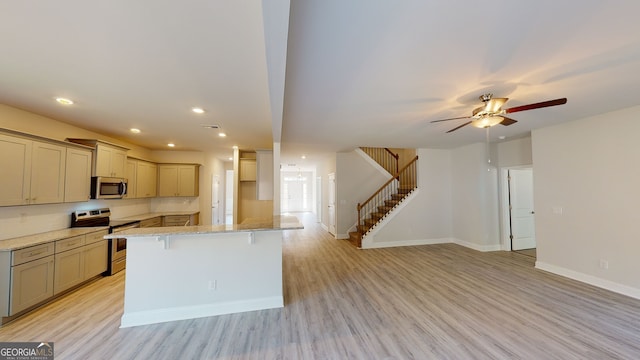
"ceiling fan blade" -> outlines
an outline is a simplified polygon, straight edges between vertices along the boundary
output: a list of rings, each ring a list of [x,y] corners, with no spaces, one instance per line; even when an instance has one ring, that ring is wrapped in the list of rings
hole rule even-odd
[[[561,98],[559,99],[551,100],[542,102],[525,105],[504,109],[505,113],[510,113],[529,110],[534,109],[541,108],[566,104],[567,100],[566,98]]]
[[[463,124],[446,132],[446,133],[450,133],[463,127],[472,123],[472,121],[470,121],[468,122]]]
[[[500,116],[504,119],[499,123],[502,125],[506,126],[511,125],[517,122],[516,120],[506,117],[502,116]]]
[[[431,121],[431,123],[435,123],[440,122],[453,120],[466,119],[471,118],[468,116],[463,116],[465,117],[461,117],[451,118],[443,119]]]

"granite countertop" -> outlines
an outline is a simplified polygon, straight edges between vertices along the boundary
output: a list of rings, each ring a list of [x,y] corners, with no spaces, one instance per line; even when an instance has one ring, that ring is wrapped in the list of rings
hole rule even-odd
[[[105,238],[132,237],[158,236],[177,235],[188,235],[214,233],[235,232],[258,231],[287,230],[300,229],[304,228],[297,217],[293,216],[275,216],[270,219],[249,219],[240,224],[220,225],[181,226],[165,227],[137,228],[105,236]]]
[[[84,227],[72,228],[50,231],[42,233],[13,238],[2,240],[0,240],[0,251],[10,251],[15,250],[63,239],[86,234],[103,230],[108,230],[109,226],[104,226],[100,227]]]
[[[198,214],[200,211],[169,211],[167,212],[162,212],[148,213],[130,216],[122,218],[114,219],[110,219],[113,221],[141,221],[157,217],[165,216],[184,215],[191,215]]]

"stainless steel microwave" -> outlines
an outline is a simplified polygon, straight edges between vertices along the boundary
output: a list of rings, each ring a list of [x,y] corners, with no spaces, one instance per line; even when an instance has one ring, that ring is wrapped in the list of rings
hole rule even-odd
[[[123,178],[99,177],[91,177],[91,199],[119,199],[125,197],[127,193],[127,186],[128,184],[127,179]]]

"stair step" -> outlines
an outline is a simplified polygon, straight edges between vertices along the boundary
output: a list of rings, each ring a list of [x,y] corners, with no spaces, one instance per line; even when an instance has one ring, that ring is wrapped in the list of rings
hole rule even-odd
[[[365,224],[369,226],[370,227],[374,226],[378,221],[377,219],[368,218],[364,220]]]
[[[410,187],[401,187],[398,189],[398,193],[401,194],[405,194],[405,195],[409,193],[414,189]]]
[[[381,212],[382,212],[386,214],[388,212],[394,208],[391,206],[378,206],[378,210]]]
[[[399,200],[385,200],[385,205],[390,206],[388,207],[393,207],[399,203]]]
[[[379,219],[383,218],[386,214],[385,212],[372,212],[370,215],[372,219]]]
[[[403,199],[406,195],[407,194],[402,194],[398,193],[400,194],[395,194],[391,195],[391,198],[394,200],[398,200],[398,201]]]

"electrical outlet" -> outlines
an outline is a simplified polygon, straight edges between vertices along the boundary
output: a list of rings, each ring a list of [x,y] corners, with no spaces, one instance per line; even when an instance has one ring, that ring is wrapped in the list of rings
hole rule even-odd
[[[600,268],[605,269],[605,270],[608,269],[608,261],[604,259],[600,259]]]
[[[213,291],[217,290],[217,280],[209,280],[208,287],[208,289],[209,291]]]

